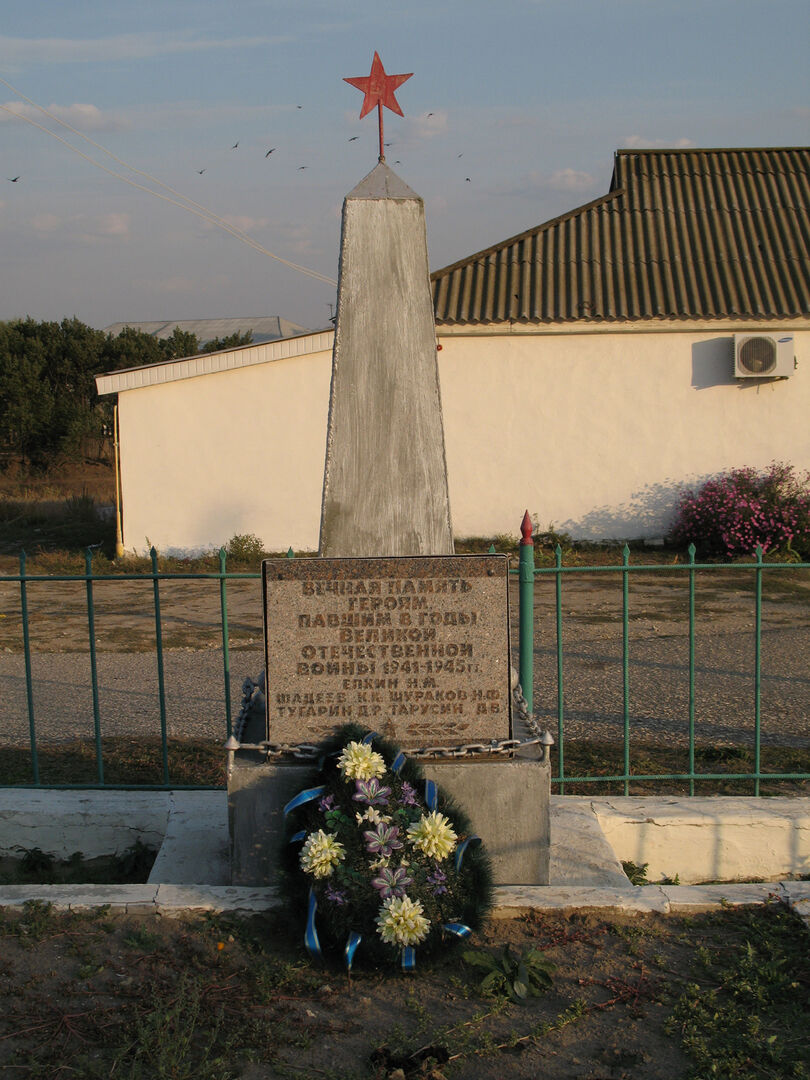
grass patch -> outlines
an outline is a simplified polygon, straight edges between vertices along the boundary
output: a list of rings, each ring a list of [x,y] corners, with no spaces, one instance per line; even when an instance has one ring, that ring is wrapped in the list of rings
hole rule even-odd
[[[156,850],[136,840],[135,844],[122,853],[87,859],[79,850],[66,859],[58,859],[36,847],[28,850],[16,849],[19,854],[15,856],[0,857],[0,885],[15,884],[133,884],[146,882],[157,854]]]
[[[517,1003],[492,987],[481,991],[479,968],[460,965],[458,950],[419,964],[414,976],[367,966],[358,953],[353,974],[307,962],[301,940],[301,918],[290,922],[280,914],[256,918],[216,915],[197,920],[123,917],[107,912],[57,914],[48,904],[28,903],[23,910],[0,909],[0,1071],[12,1065],[24,1075],[229,1080],[242,1076],[381,1080],[399,1068],[406,1077],[521,1075],[550,1080],[565,1076],[721,1078],[745,1080],[806,1079],[810,1047],[805,1008],[810,977],[810,939],[794,916],[778,905],[681,918],[654,916],[606,919],[534,913],[524,919],[488,924],[473,943],[479,957],[514,957],[517,982],[521,958],[531,957],[551,975]]]
[[[82,551],[88,547],[101,548],[108,556],[114,553],[115,533],[114,516],[90,495],[77,495],[62,499],[34,500],[0,496],[0,555],[18,555],[21,550],[34,553]]]
[[[566,776],[607,776],[624,774],[623,744],[576,739],[564,743],[564,767]],[[688,773],[688,747],[665,747],[649,741],[634,741],[631,745],[630,772],[641,775]],[[695,773],[746,773],[754,770],[754,752],[752,748],[709,744],[695,744]],[[760,759],[762,772],[810,774],[810,748],[797,748],[762,746]],[[552,791],[578,795],[608,796],[625,794],[623,781],[578,782],[566,780],[560,785],[557,764],[552,750]],[[695,779],[695,795],[752,795],[754,790],[754,780]],[[690,795],[689,780],[630,780],[630,795]],[[760,793],[764,795],[810,795],[810,780],[765,780],[760,781]]]
[[[694,1062],[691,1077],[712,1077],[721,1080],[769,1080],[810,1077],[810,1027],[807,1022],[810,996],[810,959],[807,946],[808,934],[788,912],[750,908],[733,913],[724,910],[706,917],[709,929],[722,933],[724,945],[721,949],[704,943],[697,949],[689,983],[677,1001],[668,1025],[668,1031],[678,1037]]]
[[[161,743],[159,738],[110,737],[102,741],[104,780],[107,785],[164,785]],[[225,753],[221,743],[202,743],[190,740],[167,739],[169,783],[175,786],[225,787]],[[41,785],[54,787],[75,785],[91,787],[99,783],[94,744],[88,740],[57,744],[44,744],[37,749]],[[30,785],[33,781],[30,751],[23,747],[4,747],[0,761],[0,786]]]
[[[162,785],[164,781],[160,739],[115,737],[103,739],[104,782],[113,785]],[[220,742],[203,743],[186,739],[167,739],[170,784],[218,787],[225,785],[225,753]],[[38,754],[41,783],[46,786],[75,785],[93,786],[98,782],[94,743],[87,741],[41,745]],[[565,776],[611,776],[623,772],[622,744],[573,739],[564,746]],[[640,774],[685,772],[689,766],[686,747],[662,747],[654,743],[637,742],[631,746],[631,771]],[[726,773],[751,772],[755,759],[751,748],[698,744],[694,750],[697,772]],[[763,772],[810,773],[810,748],[762,747],[761,762]],[[0,760],[0,786],[29,785],[33,782],[30,752],[23,746],[4,747]],[[689,795],[689,782],[671,780],[630,781],[630,795]],[[694,793],[708,795],[752,795],[753,780],[697,780]],[[598,796],[622,795],[624,791],[623,781],[580,782],[564,780],[564,793]],[[810,780],[765,780],[759,785],[762,795],[810,794]],[[556,761],[552,759],[552,792],[560,792]]]

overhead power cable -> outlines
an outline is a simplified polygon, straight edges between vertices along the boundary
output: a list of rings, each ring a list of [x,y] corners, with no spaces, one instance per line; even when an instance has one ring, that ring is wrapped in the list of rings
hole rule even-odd
[[[228,233],[263,254],[295,270],[326,284],[337,285],[336,281],[321,273],[302,266],[273,253],[248,234],[221,217],[150,174],[131,165],[42,106],[33,101],[0,76],[0,82],[19,97],[53,121],[87,142],[125,168],[157,185],[178,198],[172,198],[139,183],[124,175],[109,168],[85,153],[48,127],[4,105],[0,105],[0,109],[50,135],[93,166],[141,191],[145,192],[197,216]]]

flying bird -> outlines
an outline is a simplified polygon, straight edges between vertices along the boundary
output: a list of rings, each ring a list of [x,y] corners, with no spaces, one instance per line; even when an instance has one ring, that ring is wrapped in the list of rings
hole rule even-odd
[[[20,175],[19,175],[14,178],[7,178],[10,182],[15,183],[19,181],[20,177]]]
[[[203,175],[203,174],[206,170],[207,169],[203,169],[201,170],[197,170],[198,174],[199,175]]]
[[[457,159],[460,159],[463,155],[463,153],[459,153],[457,156]]]
[[[359,138],[358,136],[354,136],[349,138],[348,141],[355,141]]]
[[[305,165],[303,166],[298,167],[298,171],[300,171],[309,168]]]
[[[299,104],[296,106],[298,110],[303,108],[303,106]]]
[[[432,112],[430,112],[426,114],[428,119],[429,118],[431,117],[435,114]]]
[[[266,158],[270,156],[275,150],[277,148],[271,148],[266,152],[265,156]]]
[[[238,148],[239,142],[237,141],[232,147],[232,149],[234,149]]]
[[[467,177],[465,179],[466,182],[471,182],[471,178]]]

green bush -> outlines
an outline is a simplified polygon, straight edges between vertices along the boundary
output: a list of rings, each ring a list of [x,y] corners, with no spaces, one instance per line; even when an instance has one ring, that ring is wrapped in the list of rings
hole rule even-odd
[[[246,563],[254,563],[261,560],[265,555],[263,541],[253,534],[236,534],[228,542],[225,550],[229,559],[235,562]]]

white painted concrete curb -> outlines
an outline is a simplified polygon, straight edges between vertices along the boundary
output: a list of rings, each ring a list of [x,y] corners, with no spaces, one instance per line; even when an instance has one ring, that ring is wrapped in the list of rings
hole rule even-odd
[[[780,901],[798,913],[810,925],[810,882],[800,881],[692,886],[651,886],[619,888],[542,886],[504,886],[496,888],[492,918],[508,920],[521,917],[531,911],[556,913],[596,911],[634,915],[656,912],[662,914],[689,914],[725,906],[748,906]],[[215,912],[258,914],[278,907],[281,903],[276,888],[161,884],[157,885],[62,886],[51,885],[35,886],[21,885],[0,887],[0,907],[20,908],[28,901],[49,902],[55,911],[85,911],[106,906],[118,914],[180,917]]]

